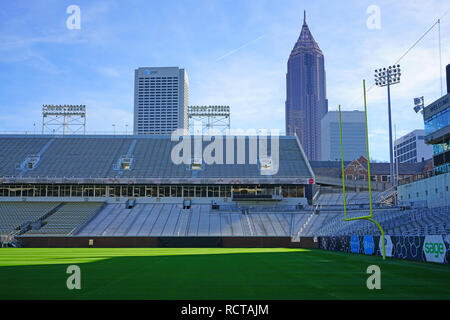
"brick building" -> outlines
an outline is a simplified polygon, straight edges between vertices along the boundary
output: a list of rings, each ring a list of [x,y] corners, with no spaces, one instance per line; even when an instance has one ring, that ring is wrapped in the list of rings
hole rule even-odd
[[[398,164],[398,168],[399,184],[407,183],[420,180],[430,176],[433,170],[433,161],[431,159],[416,163],[404,163]],[[367,159],[362,156],[359,158],[346,165],[344,172],[347,180],[368,180],[368,170]],[[371,176],[371,181],[384,182],[390,182],[390,163],[383,163],[371,162],[370,166]]]

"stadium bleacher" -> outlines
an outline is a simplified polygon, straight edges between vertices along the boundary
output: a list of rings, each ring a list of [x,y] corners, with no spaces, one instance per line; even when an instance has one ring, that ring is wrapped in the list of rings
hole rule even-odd
[[[0,171],[2,176],[12,176],[16,175],[19,171],[18,169],[23,162],[26,158],[28,156],[36,154],[46,145],[50,139],[41,137],[39,138],[31,139],[19,137],[12,137],[9,139],[0,139]]]
[[[321,193],[315,202],[318,205],[343,205],[344,200],[343,193]],[[346,205],[369,204],[369,192],[346,192]],[[373,191],[372,194],[372,199],[373,203],[377,203],[379,200],[382,192],[377,192]]]
[[[108,204],[97,216],[77,234],[81,236],[209,236],[289,236],[293,230],[302,226],[309,214],[305,213],[254,212],[245,215],[240,211],[218,211],[212,210],[210,205],[193,205],[189,210],[183,209],[181,205],[171,204],[138,204],[130,210],[119,204]]]
[[[445,235],[450,234],[450,208],[425,208],[405,210],[398,208],[373,209],[374,218],[381,226],[386,234],[403,236],[414,235]],[[321,213],[313,216],[313,218],[310,222],[311,228],[305,230],[302,234],[304,236],[328,236],[351,235],[381,235],[379,229],[371,222],[366,220],[344,221],[344,213],[333,211],[331,212],[321,211]],[[367,210],[350,210],[346,212],[348,218],[367,216],[370,212]]]
[[[192,178],[192,171],[186,170],[186,165],[176,165],[170,161],[173,148],[179,142],[171,141],[170,136],[85,136],[69,137],[61,136],[23,136],[7,135],[0,137],[0,149],[5,150],[0,156],[0,177],[10,177],[20,175],[22,179],[41,177],[52,178],[116,178],[118,175],[123,178]],[[279,170],[273,177],[312,177],[295,138],[291,137],[279,136]],[[225,178],[262,177],[258,165],[250,162],[247,153],[245,163],[237,165],[231,164],[211,164],[194,174],[199,178]],[[30,155],[40,153],[40,160],[34,169],[21,172],[17,167]],[[128,153],[134,160],[133,169],[120,171],[115,168],[120,158]],[[238,138],[235,137],[236,142],[233,143],[233,155],[238,155]],[[250,144],[249,137],[242,136],[247,149]],[[227,151],[226,139],[223,139],[223,150],[225,155]],[[267,152],[270,156],[271,143],[267,142]],[[191,138],[192,151],[194,147],[194,142]]]
[[[326,188],[307,201],[306,194],[315,178],[296,137],[279,137],[279,169],[275,175],[261,175],[261,163],[250,163],[248,153],[244,164],[202,164],[200,169],[194,170],[187,164],[177,165],[170,160],[175,142],[168,136],[23,136],[7,135],[0,137],[0,148],[5,151],[0,154],[0,174],[3,186],[0,190],[0,235],[49,236],[55,235],[122,237],[287,237],[291,238],[350,235],[379,235],[378,227],[366,220],[344,222],[343,195],[338,189]],[[396,192],[390,189],[383,192],[372,192],[374,218],[388,235],[446,235],[450,233],[449,208],[402,208],[393,206],[386,200]],[[347,217],[367,216],[369,212],[369,192],[346,192]],[[238,143],[233,143],[233,150],[228,150],[224,139],[224,159],[228,151],[237,159]],[[119,165],[123,157],[132,158],[129,171]],[[25,165],[30,157],[37,157],[36,165],[31,167]],[[241,137],[248,148],[250,137]],[[268,155],[271,151],[271,143],[267,143]]]
[[[77,202],[79,203],[65,203],[58,207],[56,211],[43,220],[44,225],[38,229],[33,229],[27,232],[26,235],[69,235],[79,227],[80,227],[101,209],[104,203],[89,202],[87,203]]]
[[[35,203],[17,202],[0,202],[0,235],[6,235],[16,231],[16,229],[25,223],[29,221],[33,223],[43,218],[47,214],[57,207],[61,203],[55,202],[39,202]]]
[[[86,177],[106,177],[114,174],[113,165],[121,155],[126,153],[128,148],[131,143],[131,139],[115,139],[107,140],[99,138],[92,138],[88,139],[78,138],[67,138],[63,139],[54,139],[46,151],[42,156],[39,165],[34,169],[25,173],[24,176],[33,177],[75,177],[79,176]]]
[[[245,214],[240,209],[220,210],[213,210],[210,205],[192,205],[190,209],[183,209],[182,204],[152,204],[138,203],[131,209],[126,209],[123,204],[87,203],[80,202],[74,203],[45,202],[35,203],[5,202],[0,204],[0,234],[5,235],[12,233],[28,221],[32,224],[41,220],[44,226],[27,231],[24,235],[64,235],[93,236],[247,236],[301,236],[305,237],[352,235],[380,235],[379,230],[374,224],[366,220],[361,220],[346,222],[342,211],[330,206],[328,211],[324,206],[316,213],[309,208],[290,212],[266,208],[253,208]],[[390,208],[374,209],[374,219],[378,221],[387,235],[406,235],[450,234],[450,207],[444,208],[416,208],[405,210],[398,208]],[[369,215],[369,210],[347,210],[347,218]]]
[[[218,211],[212,210],[210,205],[194,205],[188,210],[183,209],[181,205],[169,204],[138,204],[129,211],[119,204],[108,204],[95,218],[80,231],[77,235],[89,236],[295,236],[302,227],[301,236],[358,235],[379,235],[379,231],[375,225],[366,220],[345,222],[343,212],[334,210],[330,211],[322,211],[318,214],[311,214],[308,210],[293,212],[259,212],[255,209],[252,213],[244,214],[240,211]],[[449,209],[415,209],[403,211],[399,208],[386,208],[384,209],[374,209],[374,219],[380,223],[386,233],[392,235],[405,235],[450,234]],[[369,215],[369,210],[348,210],[348,218]],[[310,216],[310,220],[305,224]]]

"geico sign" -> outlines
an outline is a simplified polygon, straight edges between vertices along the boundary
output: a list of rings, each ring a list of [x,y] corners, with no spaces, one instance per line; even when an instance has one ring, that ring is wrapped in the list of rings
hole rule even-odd
[[[442,238],[442,236],[438,236],[434,235],[435,236],[426,236],[424,241],[423,250],[425,254],[427,262],[428,261],[442,263],[444,262],[446,252],[446,248]]]

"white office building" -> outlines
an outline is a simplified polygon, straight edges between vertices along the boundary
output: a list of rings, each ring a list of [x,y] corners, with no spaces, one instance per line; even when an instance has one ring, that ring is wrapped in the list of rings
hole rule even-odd
[[[341,111],[343,143],[343,153],[344,161],[352,161],[362,156],[367,157],[366,137],[365,126],[365,113],[361,111]],[[330,111],[321,119],[321,161],[337,161],[341,160],[341,147],[340,138],[339,115],[339,111]]]
[[[415,163],[432,158],[433,150],[432,145],[426,145],[424,140],[425,134],[425,130],[418,129],[411,132],[394,141],[394,153],[397,163]]]
[[[170,134],[175,130],[180,128],[188,130],[188,79],[186,71],[177,67],[143,67],[135,70],[134,112],[134,134]]]

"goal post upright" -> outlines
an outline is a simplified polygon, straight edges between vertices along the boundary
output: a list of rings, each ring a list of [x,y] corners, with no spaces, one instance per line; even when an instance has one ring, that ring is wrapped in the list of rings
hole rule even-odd
[[[369,151],[368,126],[367,113],[366,88],[365,85],[365,80],[363,80],[364,101],[365,119],[366,141],[367,154],[367,158],[369,193],[369,205],[370,213],[368,216],[364,216],[352,218],[347,218],[346,202],[345,187],[345,171],[344,167],[343,146],[342,124],[341,113],[341,105],[339,105],[339,119],[340,135],[341,157],[342,173],[343,193],[344,215],[344,221],[367,220],[375,224],[379,229],[381,233],[382,241],[382,252],[383,260],[387,259],[386,258],[385,245],[385,236],[384,231],[379,223],[374,220],[373,217],[372,194],[371,185],[370,160]]]

